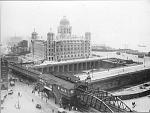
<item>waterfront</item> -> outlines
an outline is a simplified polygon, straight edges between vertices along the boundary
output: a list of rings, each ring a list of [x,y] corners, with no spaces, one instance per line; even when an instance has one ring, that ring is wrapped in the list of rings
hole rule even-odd
[[[128,59],[132,59],[133,61],[142,62],[144,63],[141,65],[141,69],[143,66],[143,69],[145,64],[145,67],[149,67],[150,65],[150,57],[140,58],[139,59],[137,55],[128,54],[124,53],[121,53],[121,55],[117,55],[116,52],[95,52],[94,50],[93,54],[99,55],[104,58],[109,58],[113,57],[127,60]],[[150,110],[150,95],[146,96],[138,98],[126,100],[123,100],[123,102],[124,102],[132,109],[138,112],[149,112]],[[133,90],[135,90],[135,86],[130,86],[132,87],[126,88],[129,90],[125,91],[126,90],[121,88],[121,91],[120,91],[119,90],[117,94],[119,94],[119,91],[120,93],[121,94],[130,94],[134,93],[139,92],[142,90],[137,88],[136,87],[136,91]],[[133,108],[132,102],[135,102],[136,106]],[[148,89],[146,90],[149,90],[150,88]],[[132,67],[131,68],[132,70]]]
[[[127,60],[132,59],[134,61],[139,62],[143,62],[143,66],[145,63],[145,66],[149,66],[150,64],[150,57],[145,56],[144,58],[138,58],[138,55],[129,54],[125,53],[121,53],[120,55],[117,55],[116,52],[102,52],[92,51],[92,54],[95,54],[101,56],[103,58],[118,58]]]

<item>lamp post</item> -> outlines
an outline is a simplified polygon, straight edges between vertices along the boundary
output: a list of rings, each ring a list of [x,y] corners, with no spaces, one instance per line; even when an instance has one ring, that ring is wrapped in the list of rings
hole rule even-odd
[[[1,113],[1,85],[2,81],[1,76],[1,41],[0,44],[0,113]]]
[[[144,62],[143,60],[144,64],[144,68],[145,66],[145,55],[144,51],[142,49],[143,52],[142,52],[144,55]],[[139,44],[139,47],[145,48],[147,46],[144,45],[140,46]]]
[[[144,68],[145,66],[145,53],[144,55]]]

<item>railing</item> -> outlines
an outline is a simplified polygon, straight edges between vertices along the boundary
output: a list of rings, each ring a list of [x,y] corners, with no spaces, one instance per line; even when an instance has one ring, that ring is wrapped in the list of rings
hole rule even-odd
[[[97,90],[84,91],[83,89],[79,88],[76,89],[79,91],[78,94],[78,98],[80,98],[80,100],[84,102],[88,105],[92,107],[101,112],[132,112],[132,110],[124,103],[123,103],[121,99],[116,96],[114,96],[110,93],[102,90],[97,89]]]
[[[79,93],[77,97],[79,97],[77,98],[81,100],[79,101],[82,101],[88,105],[92,107],[101,112],[112,112],[113,113],[113,112],[110,107],[106,104],[105,103],[105,102],[100,99],[93,94],[86,91],[83,92],[85,93]],[[82,92],[84,90],[80,89],[76,89]]]

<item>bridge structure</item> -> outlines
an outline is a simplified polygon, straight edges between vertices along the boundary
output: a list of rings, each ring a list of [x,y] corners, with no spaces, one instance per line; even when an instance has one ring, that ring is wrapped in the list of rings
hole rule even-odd
[[[77,88],[77,91],[79,91],[77,96],[77,100],[78,99],[87,106],[89,106],[101,112],[112,112],[110,113],[119,112],[132,112],[132,110],[118,97],[106,91],[101,90],[99,89],[93,90],[89,90],[85,91],[81,88]]]
[[[125,103],[124,104],[120,98],[108,92],[100,90],[101,89],[91,90],[86,88],[86,89],[83,88],[78,84],[76,88],[75,86],[74,92],[75,93],[71,95],[70,98],[75,99],[77,100],[71,100],[77,103],[74,104],[82,103],[88,107],[90,107],[96,109],[97,111],[104,112],[132,112],[132,111]],[[26,76],[33,78],[38,81],[39,80],[42,78],[43,80],[45,79],[41,77],[42,73],[38,71],[32,69],[26,68],[28,67],[23,66],[13,63],[9,62],[9,63],[8,67],[13,71],[15,71],[21,73]],[[58,96],[59,98],[61,97],[62,93],[56,88],[51,89],[60,96]],[[56,87],[57,84],[53,83],[55,84],[52,85]],[[75,98],[71,98],[74,97],[75,95]],[[77,83],[73,83],[76,84],[77,84]],[[43,82],[45,82],[44,80]],[[69,81],[68,82],[69,84]]]

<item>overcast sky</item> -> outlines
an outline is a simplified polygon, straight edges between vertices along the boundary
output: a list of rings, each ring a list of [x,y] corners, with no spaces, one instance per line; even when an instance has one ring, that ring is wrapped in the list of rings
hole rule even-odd
[[[116,0],[111,1],[107,0],[108,1],[51,1],[32,1],[18,2],[20,1],[12,2],[2,2],[1,19],[1,29],[2,41],[4,42],[12,36],[16,35],[17,36],[21,36],[25,39],[28,39],[35,28],[39,35],[46,39],[46,35],[52,27],[53,33],[57,33],[57,28],[62,17],[65,16],[68,18],[72,27],[73,34],[80,36],[83,35],[87,31],[92,32],[92,43],[101,44],[105,44],[112,47],[119,48],[124,48],[126,45],[126,48],[137,49],[144,51],[150,51],[150,0],[120,0],[122,1]],[[139,43],[141,45],[145,45],[148,47],[142,48],[138,47]]]

